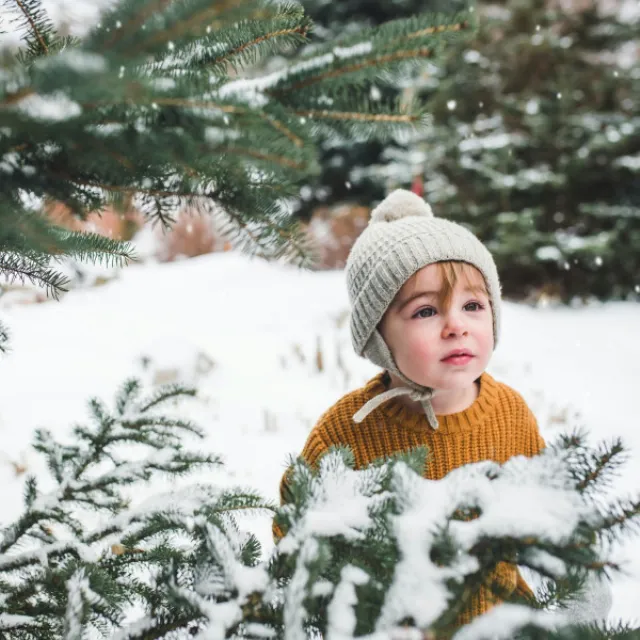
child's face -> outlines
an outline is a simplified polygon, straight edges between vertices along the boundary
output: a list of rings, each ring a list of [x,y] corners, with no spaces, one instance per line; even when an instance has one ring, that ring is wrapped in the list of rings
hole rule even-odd
[[[399,369],[406,377],[423,386],[445,390],[463,389],[471,385],[487,367],[494,346],[492,311],[486,293],[474,293],[469,290],[464,278],[458,279],[454,287],[448,308],[443,308],[438,301],[438,293],[443,285],[438,265],[432,264],[423,268],[404,284],[387,310],[379,326],[381,334],[392,353]],[[448,354],[454,350],[468,350],[471,356],[455,360],[447,359]],[[482,274],[473,268],[473,284],[484,285]]]

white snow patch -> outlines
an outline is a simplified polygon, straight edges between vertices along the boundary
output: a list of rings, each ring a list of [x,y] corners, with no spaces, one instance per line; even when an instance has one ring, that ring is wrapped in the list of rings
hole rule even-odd
[[[341,58],[345,58],[369,54],[372,50],[372,43],[369,41],[365,41],[349,47],[334,47],[332,50],[336,57]]]
[[[354,637],[357,621],[353,607],[358,603],[358,599],[355,587],[368,582],[369,576],[360,568],[350,565],[345,565],[341,571],[341,579],[335,590],[333,598],[329,604],[327,613],[328,621],[327,640],[349,640]]]
[[[108,70],[108,65],[107,60],[102,56],[93,52],[81,51],[77,49],[68,49],[57,55],[53,60],[56,61],[62,61],[70,68],[79,72],[89,72],[98,73]]]
[[[453,640],[508,640],[514,637],[517,631],[528,624],[537,624],[552,631],[562,622],[562,616],[550,612],[536,611],[524,606],[507,604],[503,604],[493,608],[464,627],[453,636]]]
[[[72,100],[62,92],[57,92],[44,96],[34,94],[26,97],[21,100],[16,104],[16,108],[31,117],[42,120],[57,121],[65,120],[79,115],[82,111],[81,106],[76,102]]]

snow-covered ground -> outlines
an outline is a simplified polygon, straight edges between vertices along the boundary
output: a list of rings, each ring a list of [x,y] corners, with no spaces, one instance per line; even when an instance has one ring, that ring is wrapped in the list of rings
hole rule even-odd
[[[204,448],[224,456],[227,467],[208,476],[208,481],[255,487],[267,498],[276,499],[279,481],[289,455],[299,452],[316,418],[345,392],[365,382],[377,369],[353,354],[348,335],[346,289],[342,272],[312,273],[227,252],[169,264],[149,263],[127,267],[104,285],[71,291],[61,301],[26,305],[0,298],[0,318],[12,329],[11,354],[0,358],[0,475],[3,524],[20,511],[25,474],[16,474],[15,464],[25,466],[30,473],[45,474],[40,459],[29,447],[35,427],[47,427],[63,438],[70,426],[86,418],[86,400],[95,395],[110,403],[117,388],[128,376],[141,376],[151,384],[180,377],[199,386],[200,398],[180,408],[207,431]],[[640,433],[637,404],[640,381],[640,344],[635,338],[640,322],[640,304],[612,303],[580,309],[533,308],[506,302],[504,310],[503,334],[489,369],[494,376],[520,390],[536,414],[544,437],[549,441],[562,431],[581,425],[589,430],[594,441],[622,436],[631,456],[616,482],[613,492],[623,495],[635,494],[640,487]],[[640,537],[636,536],[616,552],[629,575],[615,577],[612,618],[637,621],[640,602]],[[248,522],[268,550],[271,546],[270,522],[265,518]]]

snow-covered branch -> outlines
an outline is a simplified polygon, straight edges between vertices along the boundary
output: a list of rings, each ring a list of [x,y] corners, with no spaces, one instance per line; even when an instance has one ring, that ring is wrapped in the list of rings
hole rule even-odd
[[[587,575],[608,573],[618,568],[604,556],[602,540],[615,518],[626,533],[640,514],[640,500],[630,500],[622,510],[615,502],[604,508],[596,498],[596,485],[589,491],[584,489],[611,466],[622,449],[620,443],[591,452],[583,443],[583,436],[576,433],[532,458],[518,456],[501,465],[490,460],[457,468],[439,481],[424,478],[419,467],[425,451],[415,450],[413,459],[390,459],[366,469],[354,470],[342,451],[331,451],[321,459],[316,472],[298,460],[290,479],[291,502],[279,510],[278,521],[287,533],[278,546],[274,562],[289,579],[285,588],[284,621],[290,638],[302,638],[310,625],[332,638],[393,638],[406,624],[425,633],[449,633],[474,593],[487,588],[497,597],[515,603],[496,608],[484,622],[478,622],[466,638],[492,637],[482,630],[506,627],[512,631],[547,629],[552,618],[557,628],[569,628],[561,616],[535,612],[536,601],[521,602],[512,585],[507,593],[505,583],[495,578],[510,567],[525,566],[542,578],[566,585],[543,603],[549,610],[565,605]]]

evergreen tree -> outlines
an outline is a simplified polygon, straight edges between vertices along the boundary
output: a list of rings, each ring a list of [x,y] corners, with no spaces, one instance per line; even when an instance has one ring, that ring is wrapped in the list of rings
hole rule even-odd
[[[391,160],[386,153],[387,149],[406,150],[407,146],[401,135],[385,140],[357,140],[332,136],[319,141],[321,174],[313,177],[301,190],[301,199],[297,205],[298,215],[303,219],[308,219],[316,206],[344,201],[355,201],[365,205],[381,199],[386,195],[386,183],[379,177]],[[325,42],[345,34],[355,34],[390,20],[406,18],[428,11],[441,16],[438,21],[456,23],[466,20],[462,13],[469,5],[465,0],[392,0],[382,3],[369,2],[365,0],[344,0],[340,2],[327,2],[323,0],[301,0],[306,12],[313,21],[315,39]],[[390,73],[379,77],[371,87],[370,95],[373,101],[398,101],[402,103],[408,88],[412,87],[428,66],[423,62],[415,65],[405,77]]]
[[[335,450],[322,457],[316,470],[300,459],[294,464],[290,479],[290,501],[279,510],[276,520],[285,531],[270,571],[285,584],[283,615],[287,638],[305,638],[318,632],[328,638],[413,637],[442,639],[456,637],[490,640],[497,637],[525,639],[636,638],[640,632],[626,624],[574,624],[562,614],[593,574],[609,574],[618,568],[602,557],[602,548],[638,523],[640,499],[604,504],[600,493],[618,467],[623,449],[619,441],[590,450],[580,433],[565,436],[533,459],[516,457],[501,465],[490,460],[458,468],[437,482],[424,479],[426,452],[423,447],[356,471],[350,450]],[[507,591],[494,572],[500,562],[518,563],[544,579],[533,600]],[[486,584],[506,602],[471,622],[460,632],[458,617],[473,593]]]
[[[519,0],[511,2],[477,3],[479,29],[471,40],[447,50],[445,62],[422,87],[435,125],[413,148],[413,156],[391,154],[403,166],[411,167],[401,184],[409,184],[411,171],[422,172],[426,196],[438,213],[469,226],[490,248],[499,267],[505,294],[516,298],[537,297],[542,291],[567,301],[574,297],[635,298],[640,291],[640,121],[637,108],[640,86],[637,64],[620,65],[621,54],[630,55],[637,45],[638,24],[603,10],[603,2],[561,3],[544,0]],[[398,171],[390,178],[397,184]]]
[[[288,203],[298,193],[300,182],[318,171],[317,136],[387,136],[395,131],[419,129],[425,118],[420,107],[398,109],[394,102],[368,100],[368,88],[383,73],[400,73],[417,60],[437,57],[460,30],[429,15],[394,22],[312,47],[301,47],[309,41],[312,24],[299,5],[290,2],[202,0],[122,0],[104,13],[100,23],[81,40],[59,35],[38,0],[8,3],[20,17],[24,46],[16,55],[4,51],[0,86],[0,272],[6,278],[31,279],[56,295],[67,283],[50,263],[65,256],[122,262],[132,258],[132,247],[90,234],[73,233],[58,227],[40,213],[42,200],[61,201],[79,218],[108,204],[117,207],[130,202],[151,220],[170,225],[175,213],[185,204],[219,216],[236,245],[269,258],[283,256],[303,263],[310,253]]]
[[[640,500],[604,502],[600,492],[619,466],[624,450],[619,442],[593,450],[586,447],[580,434],[568,436],[533,459],[517,457],[502,465],[488,461],[459,468],[438,482],[424,479],[425,452],[422,448],[355,471],[350,451],[330,451],[313,470],[299,459],[291,477],[292,502],[277,510],[253,491],[191,484],[132,503],[141,486],[164,474],[171,478],[221,463],[216,456],[188,451],[182,440],[202,434],[198,426],[167,414],[172,404],[195,393],[179,386],[164,387],[146,398],[136,380],[126,382],[111,409],[95,398],[90,403],[91,423],[73,428],[73,441],[64,445],[43,429],[36,434],[35,447],[46,459],[54,487],[44,492],[35,477],[25,479],[25,511],[0,531],[0,636],[17,640],[79,640],[85,638],[117,638],[121,640],[263,638],[307,639],[320,633],[329,639],[417,637],[446,639],[458,631],[454,620],[474,590],[488,581],[499,561],[518,562],[547,579],[536,600],[503,604],[464,627],[464,637],[478,639],[499,637],[571,639],[637,638],[638,631],[623,625],[570,625],[551,609],[568,603],[590,573],[611,573],[618,568],[602,554],[603,542],[620,538],[640,515]],[[288,532],[270,558],[263,558],[256,538],[240,529],[233,514],[259,510],[275,513]],[[491,582],[504,598],[500,584]]]
[[[35,476],[25,480],[25,512],[14,522],[2,528],[0,539],[0,637],[18,640],[78,640],[89,637],[112,638],[119,628],[126,638],[166,638],[175,630],[192,628],[204,619],[188,601],[204,589],[215,593],[230,548],[242,560],[248,578],[260,548],[253,536],[241,536],[232,515],[241,510],[269,509],[269,505],[252,492],[214,488],[206,485],[187,486],[165,495],[155,495],[131,508],[130,499],[140,484],[164,475],[173,478],[221,464],[217,456],[187,451],[183,444],[184,436],[202,437],[201,429],[190,422],[166,414],[173,402],[195,395],[193,390],[170,385],[145,398],[139,383],[133,379],[123,385],[111,410],[96,398],[90,401],[91,423],[73,428],[74,441],[69,444],[58,443],[47,430],[37,431],[34,448],[45,456],[55,488],[43,493]],[[128,627],[126,619],[136,620]]]

